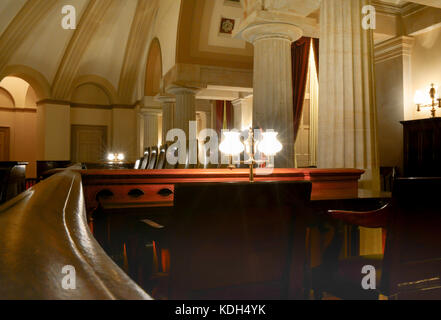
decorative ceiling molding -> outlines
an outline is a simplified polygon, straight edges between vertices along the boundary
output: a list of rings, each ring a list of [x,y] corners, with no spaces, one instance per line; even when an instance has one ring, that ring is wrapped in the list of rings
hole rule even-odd
[[[33,0],[31,1],[27,1],[19,12],[14,18],[0,37],[0,72],[1,74],[14,53],[29,35],[37,23],[43,20],[50,10],[57,4],[57,0]]]
[[[90,1],[82,16],[64,54],[63,58],[60,64],[53,82],[53,88],[52,92],[55,99],[68,99],[74,79],[75,78],[82,58],[89,44],[105,14],[112,4],[116,2],[112,0],[90,0]]]
[[[398,16],[404,16],[415,13],[415,12],[425,8],[425,6],[423,5],[418,4],[414,3],[409,3],[411,2],[396,5],[396,4],[387,3],[382,1],[373,1],[373,4],[378,12],[385,14],[393,15]]]
[[[142,69],[143,56],[147,43],[148,38],[147,35],[152,24],[155,12],[158,8],[159,0],[150,1],[138,0],[136,11],[131,28],[125,54],[119,82],[118,95],[123,103],[131,103],[136,82],[138,79],[139,73]]]
[[[413,37],[401,36],[382,42],[375,46],[375,63],[380,63],[394,58],[406,56],[410,57],[413,46],[415,41]]]

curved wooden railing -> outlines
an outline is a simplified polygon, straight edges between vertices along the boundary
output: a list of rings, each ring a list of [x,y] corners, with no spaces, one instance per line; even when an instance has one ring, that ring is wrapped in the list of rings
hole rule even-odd
[[[125,274],[106,254],[96,241],[88,228],[80,173],[66,170],[43,181],[0,207],[0,299],[152,299]],[[64,266],[71,266],[76,270],[74,275],[71,267],[63,271]],[[75,289],[71,288],[75,278]]]

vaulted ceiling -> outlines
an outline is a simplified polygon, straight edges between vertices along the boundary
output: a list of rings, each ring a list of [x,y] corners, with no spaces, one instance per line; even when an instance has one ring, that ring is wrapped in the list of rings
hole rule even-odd
[[[144,95],[145,72],[150,44],[155,38],[159,39],[162,55],[162,71],[165,75],[178,62],[208,64],[252,69],[252,46],[239,39],[234,39],[230,34],[243,16],[243,11],[238,0],[33,0],[0,0],[0,80],[7,75],[16,75],[36,84],[36,91],[39,98],[49,98],[61,100],[70,100],[75,87],[93,80],[112,92],[116,99],[114,103],[131,104]],[[286,2],[289,6],[285,9],[290,10],[291,6],[304,9],[303,14],[318,18],[317,11],[321,0],[267,0],[265,3],[277,9]],[[73,4],[76,10],[76,30],[62,29],[61,22],[63,18],[62,7]],[[412,2],[441,8],[441,0],[413,0]],[[384,0],[381,2],[397,7],[403,7],[409,1],[395,0]],[[190,9],[191,19],[182,13]],[[251,2],[260,0],[242,0],[242,4]]]

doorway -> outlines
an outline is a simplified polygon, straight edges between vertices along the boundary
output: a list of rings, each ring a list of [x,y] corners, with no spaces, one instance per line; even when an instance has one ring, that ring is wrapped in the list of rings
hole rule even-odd
[[[71,161],[75,163],[81,162],[82,163],[98,163],[104,161],[107,148],[107,126],[72,125],[71,130]]]
[[[0,161],[9,161],[10,159],[10,128],[8,127],[0,127]]]

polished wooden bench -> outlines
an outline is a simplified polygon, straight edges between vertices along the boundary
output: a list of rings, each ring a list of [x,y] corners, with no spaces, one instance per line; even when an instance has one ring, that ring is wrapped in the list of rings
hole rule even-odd
[[[148,295],[123,272],[108,256],[98,244],[88,228],[80,173],[66,170],[43,181],[0,207],[0,299],[151,299]],[[72,290],[63,289],[62,282],[65,275],[62,271],[64,266],[71,266],[75,267],[76,289]]]

